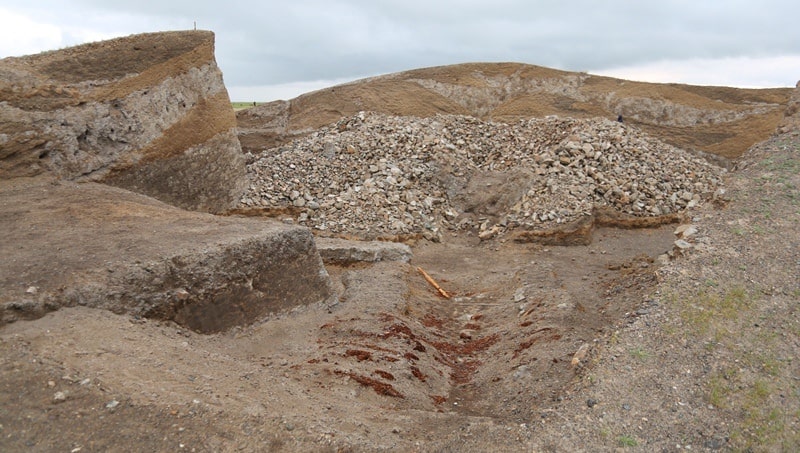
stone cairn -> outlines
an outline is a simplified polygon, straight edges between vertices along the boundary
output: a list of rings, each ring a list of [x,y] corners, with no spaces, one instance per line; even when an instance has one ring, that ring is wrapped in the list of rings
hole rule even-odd
[[[445,230],[506,231],[511,229],[546,230],[589,216],[595,206],[604,206],[632,216],[658,216],[689,210],[721,189],[724,169],[649,136],[636,127],[611,120],[550,117],[525,120],[512,124],[489,122],[466,116],[398,117],[362,111],[282,147],[264,150],[258,154],[247,153],[249,189],[240,200],[240,208],[280,209],[293,215],[294,221],[328,235],[352,235],[370,239],[418,234],[435,242]],[[520,194],[493,216],[468,215],[456,201],[457,192],[467,186],[469,179],[480,174],[500,175],[523,171],[527,176]]]

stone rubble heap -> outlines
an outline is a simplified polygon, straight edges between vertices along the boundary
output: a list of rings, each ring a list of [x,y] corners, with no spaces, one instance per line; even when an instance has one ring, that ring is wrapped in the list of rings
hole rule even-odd
[[[518,228],[545,230],[589,214],[595,205],[604,205],[633,216],[657,216],[690,209],[720,188],[723,170],[682,150],[663,143],[628,125],[600,118],[588,120],[553,117],[525,120],[511,125],[483,121],[467,116],[398,117],[362,112],[286,145],[247,156],[250,187],[240,202],[240,207],[282,208],[293,207],[298,223],[329,233],[357,235],[367,238],[418,233],[435,241],[444,230],[474,229],[479,231]],[[523,172],[521,196],[511,200],[499,215],[487,216],[465,214],[456,199],[472,178],[482,175],[511,175]]]

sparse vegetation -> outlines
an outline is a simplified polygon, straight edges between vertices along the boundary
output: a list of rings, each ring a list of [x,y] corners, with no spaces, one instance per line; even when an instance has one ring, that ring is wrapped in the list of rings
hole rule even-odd
[[[670,298],[678,307],[681,321],[685,328],[674,328],[673,334],[687,335],[707,339],[706,350],[713,354],[717,349],[729,364],[714,372],[708,377],[704,390],[704,400],[713,407],[739,415],[739,421],[731,430],[730,445],[737,451],[783,449],[794,450],[800,443],[800,438],[796,430],[787,428],[786,420],[794,420],[797,411],[796,404],[787,406],[777,403],[789,394],[798,392],[780,383],[783,376],[787,374],[786,360],[782,359],[779,350],[785,338],[773,330],[761,330],[763,325],[777,325],[781,321],[776,314],[764,314],[759,309],[760,292],[747,290],[743,287],[721,289],[722,285],[705,285],[706,289],[692,297]]]
[[[709,380],[707,387],[707,394],[706,399],[708,403],[718,408],[724,408],[728,407],[727,402],[727,398],[732,390],[732,382],[736,376],[736,370],[723,370],[723,371],[713,376]]]
[[[635,347],[637,348],[632,349],[629,351],[632,357],[636,358],[643,361],[649,358],[650,357],[650,353],[640,347]]]
[[[740,420],[731,430],[730,445],[737,450],[769,450],[773,449],[794,450],[800,443],[800,437],[795,428],[789,428],[788,420],[796,420],[798,391],[784,379],[791,374],[780,351],[786,340],[778,331],[761,327],[779,325],[783,320],[775,313],[763,311],[759,294],[770,294],[763,291],[748,291],[741,287],[734,287],[725,291],[701,292],[694,297],[687,297],[679,302],[681,320],[688,329],[676,329],[682,333],[691,332],[697,337],[712,338],[707,344],[710,352],[721,345],[721,353],[734,363],[711,374],[706,382],[704,394],[706,402],[716,408],[738,414]],[[786,405],[786,395],[793,395],[793,404]],[[797,336],[797,328],[792,333]]]
[[[731,438],[733,443],[736,447],[746,451],[751,451],[756,448],[766,451],[773,447],[790,447],[788,451],[794,451],[799,444],[800,436],[797,432],[786,430],[785,420],[791,419],[791,414],[786,414],[783,409],[775,406],[769,402],[774,395],[774,386],[763,380],[756,380],[751,387],[737,394],[742,413],[744,417],[742,422],[732,433]]]
[[[633,447],[638,446],[638,442],[634,437],[627,435],[622,435],[617,438],[617,443],[622,447]]]
[[[680,300],[680,315],[683,322],[691,326],[692,331],[704,336],[710,332],[714,338],[725,337],[735,330],[734,324],[739,317],[740,312],[751,307],[754,302],[754,296],[749,295],[743,287],[736,287],[728,290],[721,294],[717,292],[701,292],[694,297],[688,297]],[[708,287],[718,287],[717,282],[709,281]]]
[[[261,104],[262,103],[254,102],[231,102],[232,107],[235,111],[242,110],[256,106]]]

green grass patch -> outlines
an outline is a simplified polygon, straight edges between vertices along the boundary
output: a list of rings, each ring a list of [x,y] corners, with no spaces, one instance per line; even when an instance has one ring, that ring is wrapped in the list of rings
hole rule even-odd
[[[241,110],[254,107],[255,106],[263,104],[264,103],[252,102],[231,102],[232,108],[235,110]]]
[[[732,288],[721,294],[714,292],[703,291],[694,297],[684,299],[680,303],[680,316],[684,323],[690,325],[697,334],[704,336],[711,333],[717,341],[731,332],[729,325],[738,319],[742,311],[747,310],[752,307],[754,300],[743,288]]]
[[[748,397],[753,403],[758,404],[766,400],[766,398],[771,394],[771,388],[769,384],[765,381],[760,379],[755,381],[751,389],[750,389]]]
[[[756,380],[751,387],[746,390],[741,403],[741,408],[744,413],[744,420],[731,435],[732,442],[735,447],[744,451],[750,451],[755,448],[765,451],[771,451],[775,448],[780,448],[792,447],[788,451],[796,451],[800,437],[798,433],[786,429],[787,415],[781,409],[770,404],[770,399],[775,390],[771,384],[763,380]]]
[[[730,388],[728,384],[716,377],[709,380],[708,387],[707,401],[715,407],[722,408],[727,407],[726,397],[730,394]]]
[[[731,395],[735,394],[741,385],[738,367],[727,367],[713,374],[709,379],[706,388],[705,398],[708,403],[719,408],[729,408],[731,405]]]
[[[617,437],[617,442],[619,446],[624,447],[634,447],[638,445],[638,441],[633,437],[628,435],[622,435]]]
[[[633,357],[643,361],[647,359],[652,355],[641,347],[637,347],[635,348],[630,350],[629,352],[631,355]]]

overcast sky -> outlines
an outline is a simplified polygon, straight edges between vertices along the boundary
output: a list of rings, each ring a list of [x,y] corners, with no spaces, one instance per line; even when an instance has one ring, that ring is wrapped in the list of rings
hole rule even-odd
[[[308,91],[369,76],[423,67],[468,62],[511,61],[637,80],[748,87],[794,86],[800,78],[800,0],[675,0],[529,0],[281,0],[254,1],[160,0],[0,0],[0,57],[17,56],[136,33],[197,28],[216,32],[216,56],[233,101],[288,99]]]

